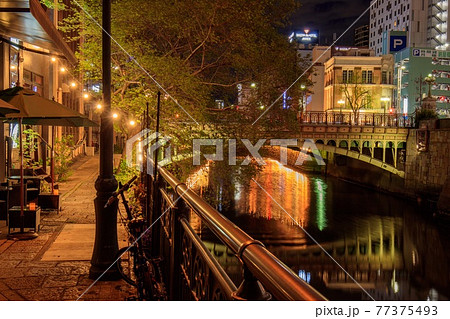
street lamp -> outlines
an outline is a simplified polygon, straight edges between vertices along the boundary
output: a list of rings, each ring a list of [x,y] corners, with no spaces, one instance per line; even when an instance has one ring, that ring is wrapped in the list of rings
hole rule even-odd
[[[301,107],[300,109],[299,107],[299,116],[300,122],[302,122],[303,114],[304,113],[306,113],[306,85],[302,84],[301,83],[300,88],[302,92]]]
[[[432,74],[430,74],[426,77],[425,77],[424,81],[428,84],[428,97],[431,97],[431,88],[434,83],[435,83],[436,79]]]
[[[113,265],[118,251],[117,226],[117,202],[105,207],[108,200],[113,193],[118,188],[118,183],[113,173],[114,134],[113,119],[111,115],[111,0],[102,0],[102,70],[103,92],[103,111],[101,114],[100,137],[100,164],[99,175],[95,183],[95,187],[97,192],[94,202],[95,208],[96,224],[95,239],[89,275],[91,279],[98,280],[100,279],[105,280],[118,279],[120,275]]]
[[[383,125],[385,126],[386,122],[386,118],[385,120],[386,114],[386,109],[387,103],[388,103],[392,100],[388,97],[381,97],[381,102],[385,102],[384,107]]]

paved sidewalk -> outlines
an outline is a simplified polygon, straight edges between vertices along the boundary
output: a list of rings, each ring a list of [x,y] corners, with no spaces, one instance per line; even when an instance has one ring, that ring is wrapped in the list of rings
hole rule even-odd
[[[26,241],[7,240],[6,236],[7,232],[5,221],[0,221],[0,272],[0,301],[5,300],[76,300],[93,282],[88,276],[90,264],[89,260],[58,260],[57,255],[52,262],[47,258],[42,260],[45,253],[52,248],[52,243],[65,240],[63,235],[71,229],[82,229],[92,232],[94,228],[84,224],[95,224],[95,217],[93,201],[95,197],[95,191],[94,184],[97,177],[99,157],[80,157],[73,166],[73,174],[65,183],[59,183],[60,189],[62,211],[58,214],[54,212],[41,214],[41,230],[38,238]],[[83,296],[82,300],[124,300],[135,295],[135,290],[123,280],[110,282],[98,282]],[[73,236],[69,239],[72,246],[77,247],[84,259],[91,254],[92,248],[86,241],[86,236]],[[66,225],[70,226],[64,231]]]

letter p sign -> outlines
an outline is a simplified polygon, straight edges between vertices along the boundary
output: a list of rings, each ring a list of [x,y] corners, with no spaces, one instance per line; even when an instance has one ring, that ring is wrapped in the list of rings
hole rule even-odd
[[[401,35],[391,35],[390,40],[390,53],[397,52],[398,52],[406,48],[407,44],[407,40],[406,36]]]

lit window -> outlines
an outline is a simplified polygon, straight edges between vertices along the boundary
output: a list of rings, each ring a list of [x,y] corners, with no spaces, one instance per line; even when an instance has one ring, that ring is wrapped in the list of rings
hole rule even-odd
[[[43,90],[44,80],[43,76],[36,74],[28,70],[24,70],[23,75],[24,84],[24,88],[27,88],[32,90],[40,95],[44,94],[43,93]]]

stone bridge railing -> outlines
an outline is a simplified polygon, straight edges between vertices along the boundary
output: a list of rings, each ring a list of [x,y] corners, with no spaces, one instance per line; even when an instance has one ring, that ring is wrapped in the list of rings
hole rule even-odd
[[[360,112],[356,114],[352,112],[345,111],[345,112],[328,111],[326,112],[307,112],[301,115],[300,120],[301,124],[320,124],[333,125],[356,126],[394,127],[415,127],[414,117],[403,114],[391,113],[374,113]]]

